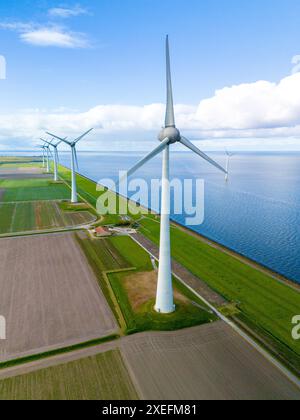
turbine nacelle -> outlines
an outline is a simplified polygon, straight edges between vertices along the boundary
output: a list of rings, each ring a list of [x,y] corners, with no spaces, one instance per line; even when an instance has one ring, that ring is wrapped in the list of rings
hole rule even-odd
[[[167,139],[169,140],[169,144],[173,144],[177,142],[180,142],[181,138],[181,135],[179,130],[175,127],[165,127],[167,128],[163,128],[159,134],[158,138],[161,142]]]

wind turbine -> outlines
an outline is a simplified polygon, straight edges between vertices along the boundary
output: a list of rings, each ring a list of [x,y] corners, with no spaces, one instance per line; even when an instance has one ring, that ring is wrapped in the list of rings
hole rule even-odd
[[[47,159],[46,158],[47,167],[46,172],[49,173],[50,173],[50,156],[51,150],[50,152],[50,147],[48,144],[47,147],[44,143],[43,149],[47,151],[46,155]],[[42,138],[39,139],[45,143],[47,143],[47,141]]]
[[[71,164],[72,184],[72,189],[71,202],[73,203],[77,203],[78,201],[77,191],[76,174],[76,168],[78,172],[78,161],[76,147],[77,143],[93,130],[93,128],[92,128],[82,135],[73,141],[71,142],[67,141],[66,138],[61,138],[55,135],[48,132],[46,133],[49,135],[55,138],[60,141],[65,143],[70,146],[71,150]]]
[[[52,143],[54,139],[54,137],[51,141],[51,142],[44,140],[48,145],[49,147],[53,147],[54,151],[54,182],[57,182],[58,180],[58,165],[59,161],[58,152],[57,147],[58,149],[59,143],[60,145],[62,141],[60,141],[57,143],[56,144]]]
[[[226,148],[225,151],[227,156],[226,165],[226,172],[225,179],[227,183],[229,175],[229,170],[230,158],[234,156],[234,153],[229,152]]]
[[[165,122],[165,126],[160,133],[158,139],[162,143],[126,173],[127,178],[134,173],[146,163],[159,154],[163,152],[162,165],[162,192],[161,215],[160,246],[159,267],[157,291],[155,310],[159,313],[167,314],[175,312],[172,280],[171,259],[170,222],[170,174],[169,170],[170,152],[170,146],[176,143],[180,143],[226,174],[226,170],[200,150],[187,139],[181,135],[180,131],[176,128],[175,119],[173,98],[171,72],[169,41],[169,37],[167,35],[166,44],[167,87],[167,100]]]
[[[44,169],[46,165],[45,158],[45,149],[44,145],[39,145],[41,146],[35,146],[38,148],[43,150],[43,167]]]

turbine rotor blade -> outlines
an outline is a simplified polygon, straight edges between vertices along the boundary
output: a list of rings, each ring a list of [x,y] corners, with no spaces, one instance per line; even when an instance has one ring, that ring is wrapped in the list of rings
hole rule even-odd
[[[201,157],[209,163],[215,167],[220,170],[224,173],[227,174],[227,171],[220,165],[212,159],[199,149],[187,139],[185,137],[181,137],[181,138],[180,142],[189,149]]]
[[[52,143],[45,140],[43,140],[44,142],[50,146],[54,146],[53,145]]]
[[[165,123],[165,127],[175,127],[175,120],[174,107],[173,96],[172,85],[171,68],[170,53],[169,42],[169,38],[167,35],[166,42],[166,57],[167,79],[167,101],[166,112]]]
[[[45,133],[57,139],[58,140],[67,144],[70,146],[72,144],[65,139],[67,138],[62,138],[55,135],[51,133],[47,132]]]
[[[95,129],[93,128],[92,128],[86,132],[82,135],[73,141],[73,144],[76,144],[81,140],[88,134],[93,130]]]
[[[169,143],[169,139],[167,137],[163,142],[145,157],[141,160],[125,174],[127,178],[134,174],[136,171],[149,161],[160,153],[167,147]],[[125,177],[118,182],[121,183],[124,179]]]

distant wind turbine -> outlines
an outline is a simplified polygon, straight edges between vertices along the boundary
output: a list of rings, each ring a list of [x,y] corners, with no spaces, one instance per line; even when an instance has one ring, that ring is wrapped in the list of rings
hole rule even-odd
[[[65,143],[70,146],[71,150],[71,167],[72,185],[72,189],[71,202],[73,203],[77,203],[78,201],[77,189],[76,174],[76,169],[78,172],[78,161],[76,147],[77,143],[93,130],[93,128],[92,128],[82,135],[73,141],[71,142],[67,141],[66,138],[61,138],[55,135],[48,132],[46,133],[49,135],[55,138],[60,141]]]
[[[42,149],[43,153],[43,167],[44,169],[46,165],[45,156],[45,149],[44,145],[39,145],[41,146],[36,146],[37,148]]]
[[[54,152],[53,157],[54,155],[54,182],[57,182],[58,180],[58,165],[59,161],[58,150],[58,146],[60,145],[62,141],[60,141],[57,143],[56,144],[52,143],[54,139],[54,137],[51,141],[51,142],[44,140],[48,145],[49,147],[53,147]]]
[[[165,122],[165,126],[159,134],[160,145],[128,171],[127,175],[128,177],[134,173],[146,163],[163,151],[162,178],[162,193],[161,216],[160,249],[159,268],[156,303],[155,309],[157,312],[167,314],[175,311],[172,281],[171,258],[170,233],[170,184],[169,180],[170,176],[169,170],[170,150],[170,146],[176,143],[180,143],[226,174],[226,170],[200,150],[187,139],[181,135],[175,124],[174,108],[172,87],[169,42],[169,38],[167,35],[166,44],[167,85],[167,101]]]
[[[232,158],[234,155],[234,153],[230,152],[226,149],[225,150],[227,156],[226,165],[226,172],[225,179],[227,183],[229,176],[229,168],[231,156]]]
[[[47,159],[46,158],[47,167],[46,172],[49,173],[50,173],[50,153],[51,155],[50,146],[45,144],[48,142],[42,138],[39,139],[44,142],[44,147],[43,145],[44,150],[48,151],[46,153],[46,157]]]

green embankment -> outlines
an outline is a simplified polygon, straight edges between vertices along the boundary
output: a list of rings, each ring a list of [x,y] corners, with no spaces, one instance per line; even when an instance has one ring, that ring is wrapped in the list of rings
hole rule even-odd
[[[173,225],[172,232],[172,252],[175,259],[200,278],[229,301],[237,302],[242,313],[241,318],[244,322],[255,325],[260,335],[268,334],[268,338],[273,339],[276,348],[285,354],[285,346],[291,349],[299,360],[300,350],[300,342],[293,340],[291,333],[292,329],[292,318],[299,313],[300,303],[300,293],[266,274],[247,264],[240,261],[236,258],[221,251],[180,229]],[[141,225],[141,232],[147,237],[157,244],[159,239],[159,224],[153,216],[140,221]],[[100,193],[96,191],[95,183],[78,175],[78,183],[88,191],[84,198],[94,206]],[[64,169],[64,179],[69,171]]]
[[[129,374],[125,366],[119,351],[115,350],[92,357],[86,358],[76,361],[40,370],[24,375],[6,379],[0,381],[0,400],[137,400],[138,396]]]

